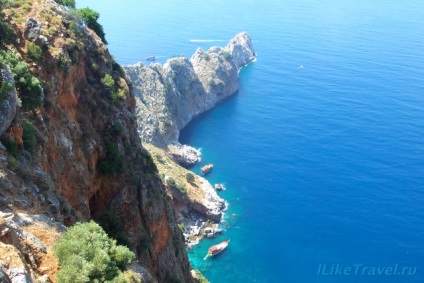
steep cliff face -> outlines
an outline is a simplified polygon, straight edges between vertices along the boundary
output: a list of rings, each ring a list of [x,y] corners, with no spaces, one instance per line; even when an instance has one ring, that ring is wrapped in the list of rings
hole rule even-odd
[[[31,74],[40,80],[42,86],[41,105],[34,106],[30,109],[23,107],[18,110],[12,100],[14,89],[22,97],[22,86],[15,83],[7,101],[2,99],[2,108],[7,103],[9,111],[2,112],[1,126],[5,129],[1,139],[6,147],[0,146],[0,210],[25,211],[29,213],[42,213],[69,226],[77,221],[90,219],[107,211],[121,220],[124,225],[123,232],[137,252],[139,263],[146,267],[157,282],[169,282],[175,279],[185,282],[192,282],[189,265],[181,233],[175,221],[174,212],[150,155],[142,146],[137,130],[137,121],[135,115],[135,100],[133,94],[128,86],[121,67],[113,61],[106,47],[98,36],[80,24],[73,14],[51,0],[30,2],[30,9],[20,10],[23,21],[12,20],[17,10],[4,10],[19,40],[13,45],[1,44],[2,49],[22,61],[28,61]],[[7,67],[2,67],[1,84],[9,80]],[[42,52],[36,60],[29,50],[33,50],[36,45]],[[34,271],[34,279],[43,275],[41,271]]]
[[[137,118],[143,122],[139,124],[139,131],[143,140],[161,148],[165,148],[172,144],[178,144],[179,131],[183,128],[196,116],[210,109],[227,97],[237,92],[238,88],[238,72],[240,68],[254,60],[255,54],[249,35],[243,32],[236,35],[225,48],[213,47],[206,52],[199,48],[190,59],[183,57],[169,59],[163,66],[156,64],[145,66],[140,63],[124,68],[134,87],[137,109]]]

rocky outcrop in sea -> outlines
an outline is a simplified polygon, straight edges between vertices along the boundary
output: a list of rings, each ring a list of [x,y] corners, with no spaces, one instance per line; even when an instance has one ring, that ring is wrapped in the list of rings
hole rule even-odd
[[[181,57],[171,58],[163,65],[156,63],[144,66],[141,62],[124,68],[133,85],[137,108],[137,116],[140,121],[138,131],[143,141],[165,149],[172,145],[172,155],[177,162],[184,165],[192,165],[200,160],[200,153],[193,152],[187,156],[187,148],[179,144],[178,140],[180,131],[196,116],[210,109],[227,97],[236,93],[239,87],[238,78],[238,70],[255,59],[255,52],[252,45],[250,36],[246,32],[241,32],[231,39],[226,47],[213,47],[206,51],[198,48],[191,58]]]

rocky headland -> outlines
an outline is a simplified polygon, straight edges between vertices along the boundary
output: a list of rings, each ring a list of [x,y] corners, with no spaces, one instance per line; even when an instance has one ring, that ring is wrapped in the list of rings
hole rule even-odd
[[[218,103],[237,92],[239,87],[238,73],[241,68],[255,59],[255,52],[252,45],[250,36],[246,32],[241,32],[231,39],[226,47],[213,47],[206,51],[198,48],[191,58],[181,57],[170,58],[164,65],[156,63],[145,66],[141,63],[123,67],[133,86],[136,103],[136,112],[139,123],[138,130],[143,141],[167,150],[178,163],[186,166],[191,165],[200,161],[200,153],[196,150],[189,147],[180,145],[178,141],[180,131],[196,116],[212,108]]]
[[[212,108],[221,101],[237,92],[239,87],[239,69],[255,60],[255,52],[252,45],[250,36],[246,32],[241,32],[231,39],[225,47],[213,47],[206,51],[198,48],[191,58],[181,57],[171,58],[163,65],[156,63],[145,66],[141,63],[123,67],[132,84],[134,90],[138,123],[138,132],[145,145],[151,153],[170,195],[173,199],[174,207],[177,214],[177,220],[184,233],[187,245],[196,244],[204,236],[210,237],[221,231],[218,225],[227,206],[224,200],[218,196],[215,190],[205,178],[196,175],[192,182],[186,181],[186,175],[192,173],[178,165],[189,166],[201,161],[200,152],[188,145],[183,145],[178,142],[179,132],[196,116]]]

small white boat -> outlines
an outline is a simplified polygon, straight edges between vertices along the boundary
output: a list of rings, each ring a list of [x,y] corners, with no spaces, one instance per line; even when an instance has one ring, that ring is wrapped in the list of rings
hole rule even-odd
[[[208,164],[206,165],[201,168],[201,172],[204,174],[208,173],[209,172],[213,169],[213,164]]]
[[[227,240],[212,246],[208,249],[208,253],[207,256],[211,256],[211,257],[216,255],[220,253],[228,247],[230,240]]]

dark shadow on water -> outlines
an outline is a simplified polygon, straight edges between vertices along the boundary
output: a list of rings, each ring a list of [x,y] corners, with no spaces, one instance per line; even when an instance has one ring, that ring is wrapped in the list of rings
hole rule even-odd
[[[195,131],[202,121],[211,116],[216,111],[220,108],[223,107],[228,107],[230,108],[235,106],[239,94],[239,90],[236,93],[224,99],[212,108],[201,114],[197,116],[184,128],[180,131],[179,140],[180,143],[190,145],[191,141],[192,138]],[[230,110],[229,112],[230,114],[234,111]]]

